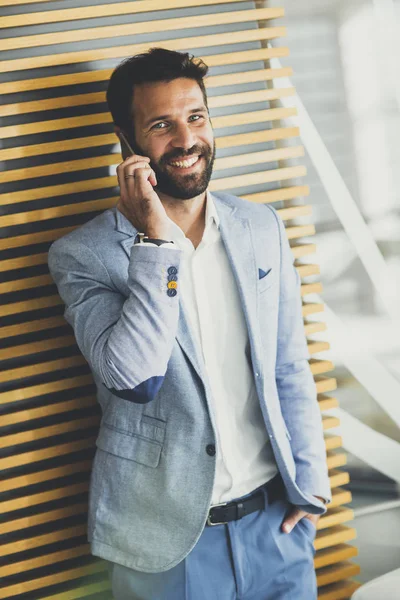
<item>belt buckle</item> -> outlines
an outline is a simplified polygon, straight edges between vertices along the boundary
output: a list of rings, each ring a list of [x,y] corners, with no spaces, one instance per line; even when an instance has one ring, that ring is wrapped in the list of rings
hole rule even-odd
[[[217,522],[215,523],[210,521],[210,515],[209,513],[207,519],[207,523],[209,526],[213,526],[222,524],[226,524],[229,522]],[[214,508],[222,506],[226,506],[228,503],[229,502],[225,502],[223,503],[217,504],[212,506],[211,508]],[[210,511],[209,512],[210,514]]]

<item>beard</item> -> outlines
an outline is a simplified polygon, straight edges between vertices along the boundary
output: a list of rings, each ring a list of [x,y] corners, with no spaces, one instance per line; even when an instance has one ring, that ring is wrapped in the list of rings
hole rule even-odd
[[[213,146],[196,144],[188,150],[177,148],[161,157],[158,161],[150,160],[150,165],[156,174],[157,184],[154,189],[165,195],[181,200],[189,200],[205,192],[209,184],[211,178],[216,152],[215,140]],[[168,163],[177,158],[183,159],[192,157],[197,154],[200,160],[204,162],[203,167],[194,173],[185,174],[183,168],[181,174],[177,168],[172,173]],[[137,153],[144,157],[148,155],[136,145]]]

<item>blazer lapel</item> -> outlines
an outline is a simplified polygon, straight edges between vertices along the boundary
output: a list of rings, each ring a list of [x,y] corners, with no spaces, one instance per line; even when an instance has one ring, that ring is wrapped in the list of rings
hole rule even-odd
[[[244,314],[252,350],[258,355],[257,348],[257,336],[258,328],[257,323],[258,301],[257,289],[258,269],[253,240],[254,232],[250,220],[234,207],[227,204],[215,196],[213,196],[220,219],[220,227],[221,235],[236,282]]]

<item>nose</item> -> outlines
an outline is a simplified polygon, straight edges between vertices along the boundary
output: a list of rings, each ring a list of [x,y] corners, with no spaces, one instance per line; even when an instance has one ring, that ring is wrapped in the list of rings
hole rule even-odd
[[[196,143],[196,139],[194,134],[191,128],[189,123],[183,122],[176,125],[174,129],[174,134],[171,140],[172,146],[182,148],[186,150],[190,149]]]

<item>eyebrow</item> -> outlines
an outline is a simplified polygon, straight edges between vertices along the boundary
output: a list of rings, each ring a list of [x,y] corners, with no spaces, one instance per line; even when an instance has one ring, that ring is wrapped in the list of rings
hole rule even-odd
[[[160,116],[152,118],[146,122],[144,126],[147,128],[149,126],[153,123],[154,123],[158,121],[168,120],[171,116],[172,115],[160,115]],[[192,109],[188,113],[192,114],[200,112],[207,112],[207,110],[205,106],[203,107]]]

